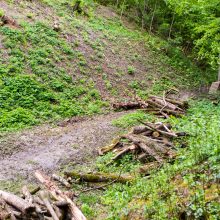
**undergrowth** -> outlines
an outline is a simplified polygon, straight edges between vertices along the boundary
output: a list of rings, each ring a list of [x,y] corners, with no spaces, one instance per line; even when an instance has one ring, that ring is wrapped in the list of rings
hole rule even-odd
[[[114,184],[108,187],[106,191],[100,194],[95,192],[82,196],[81,200],[83,204],[93,210],[93,204],[89,201],[94,195],[102,206],[99,211],[106,214],[105,219],[113,220],[122,219],[192,219],[219,219],[220,206],[219,203],[220,185],[219,187],[220,175],[219,171],[220,165],[220,145],[219,143],[220,139],[219,128],[220,110],[219,106],[214,106],[210,101],[203,101],[195,102],[191,103],[192,107],[188,111],[187,115],[181,118],[171,118],[168,120],[173,126],[175,130],[181,131],[185,131],[191,135],[184,138],[178,143],[176,143],[178,155],[175,162],[164,164],[161,169],[152,170],[149,177],[142,177],[136,174],[136,170],[140,165],[132,159],[132,155],[128,155],[116,164],[105,166],[105,165],[113,155],[111,153],[102,157],[97,160],[97,168],[104,172],[128,172],[136,176],[136,180],[130,184]],[[124,119],[120,118],[119,122]]]
[[[78,80],[68,74],[64,67],[69,62],[74,62],[80,54],[64,41],[54,30],[42,23],[37,23],[33,25],[23,23],[23,30],[12,29],[8,27],[1,27],[0,32],[4,37],[3,44],[7,49],[3,53],[7,53],[6,57],[2,54],[0,68],[0,130],[8,130],[17,129],[38,124],[46,120],[56,120],[65,117],[70,117],[78,115],[98,113],[101,112],[101,108],[108,105],[101,98],[99,91],[95,87],[93,81],[84,79]]]
[[[151,93],[157,94],[172,87],[185,88],[194,88],[202,84],[206,84],[213,80],[212,74],[203,72],[185,57],[180,50],[170,47],[167,42],[141,31],[127,28],[117,17],[105,18],[102,14],[96,15],[97,5],[90,1],[83,1],[82,6],[89,14],[72,14],[71,6],[75,2],[66,1],[43,0],[39,6],[51,8],[61,21],[61,32],[56,32],[46,16],[44,21],[35,21],[35,11],[30,11],[26,16],[31,20],[20,21],[20,27],[16,28],[5,26],[0,26],[0,34],[3,48],[0,52],[0,131],[7,131],[17,130],[42,123],[79,115],[100,113],[109,106],[109,99],[122,99],[136,95],[145,98]],[[28,9],[28,2],[17,3],[9,2],[17,7]],[[126,56],[125,64],[115,65],[115,60],[119,61]],[[90,48],[91,54],[86,51],[82,51],[82,48]],[[144,46],[147,53],[139,52]],[[109,56],[110,52],[113,57],[109,62]],[[144,69],[140,70],[140,62]],[[109,72],[106,72],[106,65]]]

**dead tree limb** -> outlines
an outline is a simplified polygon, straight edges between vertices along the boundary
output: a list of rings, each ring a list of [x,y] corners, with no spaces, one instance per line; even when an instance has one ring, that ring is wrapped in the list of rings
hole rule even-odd
[[[91,182],[107,182],[115,180],[118,182],[124,183],[129,182],[133,180],[133,178],[132,176],[124,175],[111,174],[101,173],[81,173],[73,171],[68,171],[70,172],[65,172],[65,174],[67,177],[71,177],[75,179],[78,179],[82,181]]]

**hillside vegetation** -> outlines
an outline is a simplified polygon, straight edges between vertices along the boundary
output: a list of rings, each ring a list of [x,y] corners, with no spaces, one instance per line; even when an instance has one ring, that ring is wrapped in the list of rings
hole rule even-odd
[[[1,16],[5,15],[14,20],[17,25],[4,25],[0,27],[1,52],[0,75],[0,130],[15,130],[47,121],[53,121],[62,118],[88,114],[96,114],[108,110],[111,102],[115,99],[121,99],[132,97],[136,94],[143,98],[152,92],[159,92],[171,87],[176,86],[181,89],[188,88],[193,88],[212,81],[213,77],[198,68],[178,51],[173,55],[168,57],[163,51],[163,41],[146,33],[140,32],[135,24],[130,25],[128,21],[121,21],[119,16],[110,9],[102,7],[90,2],[83,6],[89,15],[72,13],[70,1],[51,1],[4,1],[0,3],[1,8]],[[54,28],[59,25],[58,29]]]
[[[64,156],[60,170],[62,175],[65,169],[72,169],[76,171],[112,173],[116,175],[129,174],[135,179],[131,182],[121,183],[111,182],[101,188],[76,180],[71,187],[74,192],[76,203],[89,220],[168,220],[219,220],[220,206],[220,113],[218,93],[211,96],[201,94],[217,77],[219,49],[219,1],[159,0],[140,1],[132,0],[109,0],[103,1],[81,0],[80,8],[73,11],[76,0],[38,0],[34,1],[16,0],[0,1],[0,18],[7,16],[11,22],[0,24],[0,120],[1,144],[10,148],[10,155],[15,151],[22,152],[24,144],[34,145],[33,151],[38,160],[34,161],[23,161],[24,168],[31,172],[38,167],[37,161],[47,158],[52,154],[56,154],[51,164],[61,165],[61,156]],[[140,121],[161,122],[170,123],[174,131],[186,132],[187,135],[177,140],[172,139],[176,155],[175,159],[165,160],[156,168],[151,169],[146,175],[141,175],[138,171],[143,164],[131,153],[124,156],[114,163],[108,163],[116,155],[112,152],[95,159],[97,139],[106,140],[99,137],[112,125],[119,127],[121,133],[127,132],[135,125],[140,125]],[[31,127],[45,123],[56,123],[72,117],[107,113],[112,111],[111,104],[117,101],[125,101],[137,98],[144,100],[153,94],[165,96],[165,91],[173,90],[182,95],[194,93],[194,98],[189,100],[189,108],[183,116],[178,118],[171,116],[166,119],[158,118],[145,110],[138,110],[108,118],[98,130],[93,129],[105,116],[92,123],[85,121],[82,127],[72,125],[68,128],[47,126],[32,133]],[[7,181],[0,181],[0,189],[17,191],[20,182]],[[21,132],[21,136],[12,136],[19,139],[18,143],[9,137],[16,131]],[[38,151],[38,145],[45,149],[42,158]],[[30,128],[30,133],[22,133],[25,128]],[[2,157],[13,159],[4,152]],[[90,155],[84,161],[82,155]],[[57,145],[62,151],[55,151]],[[84,146],[93,141],[90,147]],[[71,144],[72,151],[67,151]],[[71,154],[68,158],[65,154]],[[89,164],[81,164],[85,161]]]

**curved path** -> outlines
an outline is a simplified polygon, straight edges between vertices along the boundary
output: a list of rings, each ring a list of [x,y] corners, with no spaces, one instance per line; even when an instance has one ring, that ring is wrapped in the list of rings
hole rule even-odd
[[[4,180],[15,179],[21,176],[26,179],[32,178],[34,170],[39,169],[49,172],[59,169],[61,165],[67,164],[71,162],[78,164],[88,161],[97,154],[97,148],[109,143],[120,130],[120,129],[111,125],[112,120],[118,118],[125,113],[113,113],[106,115],[97,116],[83,121],[70,124],[64,127],[45,125],[16,134],[11,135],[3,141],[1,139],[0,164],[0,180]],[[3,149],[7,149],[7,154],[3,153]]]

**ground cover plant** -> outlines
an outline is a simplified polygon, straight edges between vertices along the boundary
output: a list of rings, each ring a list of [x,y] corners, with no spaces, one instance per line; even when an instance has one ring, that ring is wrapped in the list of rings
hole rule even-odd
[[[107,219],[203,219],[218,219],[218,214],[220,209],[219,202],[219,142],[219,133],[215,131],[219,130],[219,105],[215,106],[207,100],[197,102],[193,102],[192,106],[189,110],[187,115],[181,118],[170,118],[169,120],[176,129],[188,132],[190,136],[176,143],[178,154],[177,158],[174,163],[168,163],[157,169],[151,171],[150,176],[144,177],[137,175],[134,183],[130,184],[113,184],[107,188],[105,192],[100,194],[96,192],[81,195],[82,206],[88,216],[99,215],[104,211]],[[117,164],[110,166],[104,166],[113,155],[111,153],[98,159],[96,168],[103,172],[119,172],[135,174],[140,164],[132,160],[132,155],[124,158]],[[96,212],[96,205],[92,202],[95,198],[101,206]],[[124,117],[118,120],[121,126],[127,126],[127,122],[122,123]]]

